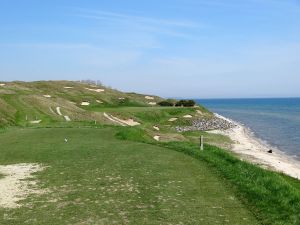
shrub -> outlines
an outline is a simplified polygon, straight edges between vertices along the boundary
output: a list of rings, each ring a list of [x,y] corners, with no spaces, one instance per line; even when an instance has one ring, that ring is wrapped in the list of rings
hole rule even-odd
[[[178,107],[184,106],[182,107],[192,107],[196,105],[196,102],[193,100],[181,100],[179,101],[174,105]]]
[[[168,101],[162,101],[158,103],[159,106],[163,106],[167,107],[174,106],[174,104],[172,102]]]

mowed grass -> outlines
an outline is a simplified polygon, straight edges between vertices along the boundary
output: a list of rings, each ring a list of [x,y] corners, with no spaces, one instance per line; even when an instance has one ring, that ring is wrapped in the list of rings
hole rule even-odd
[[[31,195],[25,200],[21,201],[22,207],[11,210],[0,208],[0,224],[47,224],[51,225],[76,224],[191,224],[215,224],[246,225],[259,224],[253,216],[235,196],[234,193],[224,180],[207,164],[192,157],[170,149],[148,144],[115,139],[115,135],[119,128],[80,128],[43,128],[39,129],[9,129],[5,132],[0,132],[0,164],[29,163],[39,163],[45,166],[45,170],[36,174],[39,188],[46,191],[41,196]],[[64,138],[68,138],[68,143],[64,143]]]

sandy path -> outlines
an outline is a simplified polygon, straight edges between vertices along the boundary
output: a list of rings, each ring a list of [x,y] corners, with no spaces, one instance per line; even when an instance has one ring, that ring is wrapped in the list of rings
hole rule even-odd
[[[40,193],[42,191],[31,188],[36,185],[36,181],[32,180],[25,180],[29,178],[33,178],[33,173],[44,170],[41,166],[37,164],[13,164],[15,165],[0,166],[0,173],[6,176],[0,179],[0,207],[9,208],[14,208],[19,207],[18,201],[26,198],[29,194]]]
[[[253,136],[249,130],[240,124],[234,121],[228,119],[216,114],[217,117],[227,120],[236,124],[236,127],[228,130],[223,131],[219,130],[209,132],[216,133],[225,135],[230,137],[234,142],[232,149],[235,152],[245,157],[248,161],[253,162],[262,166],[262,167],[269,168],[276,171],[282,172],[292,177],[300,179],[300,163],[294,159],[275,149],[263,143],[258,139]],[[273,149],[273,153],[271,154],[266,151]]]

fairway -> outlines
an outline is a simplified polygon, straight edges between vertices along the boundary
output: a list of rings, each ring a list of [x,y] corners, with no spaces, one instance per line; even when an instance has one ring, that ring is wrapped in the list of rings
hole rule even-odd
[[[85,128],[78,129],[74,128],[44,128],[40,129],[10,129],[0,134],[1,151],[0,158],[0,165],[20,163],[40,163],[47,168],[36,175],[39,188],[46,191],[40,195],[32,195],[21,202],[22,207],[15,209],[0,209],[0,224],[93,224],[232,224],[258,224],[253,216],[235,197],[228,186],[205,163],[178,152],[151,145],[118,140],[114,137],[118,128],[101,128],[97,129]],[[68,138],[68,143],[64,143],[64,138]]]

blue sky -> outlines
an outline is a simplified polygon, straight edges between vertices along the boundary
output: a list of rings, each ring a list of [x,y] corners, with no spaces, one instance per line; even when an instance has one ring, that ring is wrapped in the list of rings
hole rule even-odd
[[[0,0],[0,80],[67,80],[92,79],[102,80],[104,84],[126,91],[133,91],[168,96],[210,98],[243,97],[300,97],[300,0],[153,0],[149,1],[135,0],[53,0],[49,1],[31,0]]]

